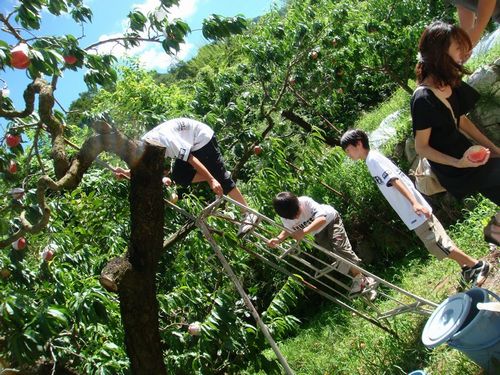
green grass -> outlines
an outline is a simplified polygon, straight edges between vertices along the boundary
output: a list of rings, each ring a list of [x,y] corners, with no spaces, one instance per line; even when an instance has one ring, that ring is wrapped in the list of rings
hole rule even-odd
[[[427,318],[413,314],[403,314],[391,319],[391,326],[398,335],[398,339],[361,318],[357,317],[329,302],[324,302],[321,310],[302,326],[297,336],[279,343],[279,347],[291,367],[297,375],[345,375],[349,374],[364,375],[403,375],[417,369],[425,369],[429,375],[478,375],[482,370],[460,352],[444,344],[432,349],[427,349],[421,342],[421,333]],[[449,260],[439,261],[430,255],[423,246],[407,249],[406,258],[397,261],[378,275],[410,292],[438,303],[459,291],[459,266],[454,262]],[[488,248],[483,239],[482,230],[489,218],[499,208],[481,196],[465,200],[463,219],[446,230],[450,236],[463,251],[477,258],[483,257],[488,254]],[[409,113],[409,94],[399,88],[389,99],[375,110],[364,114],[355,126],[369,132],[377,128],[383,119],[392,113],[403,108],[403,112],[396,123],[397,134],[384,148],[384,152],[390,152],[394,145],[405,139],[411,132],[411,121]],[[500,42],[485,55],[470,60],[467,65],[471,70],[495,60],[500,54]],[[376,305],[382,309],[388,301],[377,301]],[[269,349],[265,355],[274,358],[274,353]],[[256,374],[249,369],[245,374]]]
[[[484,65],[490,64],[500,57],[500,43],[497,37],[496,43],[488,52],[470,59],[465,66],[472,72],[478,68]]]
[[[462,353],[443,344],[434,350],[426,349],[421,342],[420,337],[426,318],[413,314],[403,314],[391,320],[393,329],[398,333],[398,339],[364,320],[326,302],[321,312],[303,326],[298,336],[278,344],[281,350],[296,374],[354,374],[367,375],[378,374],[406,374],[415,369],[425,369],[429,374],[468,375],[478,374],[480,370],[478,366],[466,358]],[[409,249],[407,257],[397,262],[381,276],[386,278],[407,290],[438,303],[458,291],[459,268],[455,262],[448,260],[440,261],[429,255],[423,247]],[[492,203],[479,197],[469,200],[466,204],[476,207],[466,215],[463,221],[449,228],[449,234],[464,251],[476,257],[481,257],[488,253],[487,247],[482,238],[482,229],[487,219],[496,211]],[[383,309],[387,301],[379,301],[376,305]],[[273,356],[270,350],[268,355]]]
[[[378,128],[381,122],[389,115],[398,110],[402,110],[405,117],[409,112],[409,106],[410,96],[407,92],[400,88],[395,91],[395,92],[389,99],[370,112],[363,114],[356,124],[355,128],[359,128],[367,132],[370,132]]]

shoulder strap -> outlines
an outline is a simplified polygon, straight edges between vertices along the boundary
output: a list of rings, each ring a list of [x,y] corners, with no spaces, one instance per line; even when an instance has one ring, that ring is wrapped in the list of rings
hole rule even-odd
[[[414,93],[415,92],[419,89],[423,88],[427,88],[432,91],[437,98],[448,108],[453,118],[456,125],[458,124],[454,113],[452,108],[450,104],[438,89],[435,88],[427,85],[420,85],[415,89]]]

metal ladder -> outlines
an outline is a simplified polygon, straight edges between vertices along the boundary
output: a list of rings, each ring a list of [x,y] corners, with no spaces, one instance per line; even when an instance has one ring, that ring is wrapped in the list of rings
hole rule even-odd
[[[197,220],[206,222],[211,218],[233,223],[237,226],[241,225],[241,220],[236,220],[227,208],[223,210],[218,209],[224,201],[227,205],[250,211],[259,218],[257,223],[241,240],[240,247],[254,257],[281,272],[301,282],[310,289],[337,304],[366,319],[384,329],[390,331],[387,319],[403,313],[414,313],[422,315],[430,315],[437,306],[437,304],[403,289],[389,282],[307,239],[298,242],[293,240],[281,244],[276,248],[272,249],[267,246],[268,239],[275,236],[285,228],[281,225],[257,211],[246,207],[226,196],[222,196],[203,210]],[[363,275],[371,277],[376,280],[376,284],[362,291],[361,295],[349,296],[350,286],[350,276],[341,274],[335,270],[340,261],[346,263],[351,267],[358,269]],[[384,309],[364,297],[375,287],[378,294],[377,301],[384,301]],[[364,308],[359,308],[359,302],[353,307],[353,300],[362,300]]]
[[[267,246],[268,239],[278,234],[284,227],[259,212],[244,206],[227,196],[221,196],[202,210],[197,217],[180,207],[166,200],[167,205],[175,209],[188,219],[193,220],[207,240],[253,316],[288,375],[293,372],[280,352],[267,327],[263,322],[212,234],[219,220],[233,224],[237,229],[242,222],[236,219],[230,208],[242,209],[257,215],[258,221],[240,240],[238,246],[252,256],[271,267],[301,283],[314,292],[344,308],[386,331],[397,336],[388,319],[404,313],[414,313],[422,315],[430,315],[437,306],[437,304],[407,291],[385,280],[315,243],[309,240],[283,242],[278,247],[273,249]],[[338,273],[335,268],[342,261],[361,271],[363,275],[372,277],[376,283],[355,296],[349,296],[350,286],[344,281],[352,277]],[[374,288],[377,292],[377,299],[371,302],[366,296]]]

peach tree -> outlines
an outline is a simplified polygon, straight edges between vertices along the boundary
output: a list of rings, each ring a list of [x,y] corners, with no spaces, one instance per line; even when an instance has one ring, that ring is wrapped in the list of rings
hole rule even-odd
[[[3,34],[0,44],[0,66],[1,70],[16,69],[26,72],[31,82],[24,88],[22,108],[16,108],[4,89],[0,94],[0,115],[7,123],[0,156],[4,208],[0,224],[0,246],[7,252],[10,247],[12,263],[24,256],[24,245],[43,231],[57,229],[51,226],[51,215],[67,215],[65,209],[58,213],[58,205],[51,200],[63,199],[81,187],[92,174],[91,167],[101,153],[106,152],[123,160],[132,170],[129,197],[130,206],[130,235],[126,253],[100,266],[105,266],[105,275],[110,275],[103,284],[118,295],[125,346],[133,373],[156,374],[166,373],[158,324],[158,302],[156,298],[155,272],[163,247],[164,216],[161,177],[163,166],[163,152],[161,148],[146,146],[127,137],[105,117],[94,118],[89,121],[91,132],[81,136],[77,145],[70,140],[72,131],[79,132],[65,124],[65,113],[56,110],[58,82],[65,70],[85,70],[84,80],[89,87],[113,85],[117,78],[115,67],[117,60],[113,55],[101,55],[90,52],[97,46],[106,43],[118,43],[129,49],[141,43],[157,43],[169,54],[178,51],[190,29],[182,20],[170,20],[166,15],[171,7],[178,4],[179,0],[160,0],[157,11],[147,14],[134,10],[128,14],[128,29],[119,37],[83,46],[81,38],[68,34],[60,36],[42,35],[39,31],[44,11],[62,17],[67,15],[84,28],[92,24],[92,11],[80,0],[27,0],[18,2],[10,11],[0,14],[0,23]],[[52,372],[59,366],[54,351],[57,346],[64,347],[64,342],[42,342],[54,331],[68,329],[69,314],[56,306],[61,294],[49,295],[43,301],[29,301],[27,295],[11,296],[2,303],[3,318],[12,329],[9,339],[2,341],[2,351],[17,356],[17,363],[24,361],[36,363],[36,354],[45,351],[52,362]],[[247,24],[243,18],[212,17],[207,33],[212,37],[230,32],[241,32]],[[80,296],[74,295],[75,304],[86,303],[92,295],[92,317],[104,316],[106,312],[102,291],[82,289]],[[22,283],[31,283],[38,278],[19,267],[14,267],[13,274],[8,276],[9,268],[4,273],[5,278],[15,277]],[[15,320],[16,310],[24,307],[40,311],[36,319],[28,323]],[[112,340],[101,349],[106,353],[119,350]],[[44,250],[44,260],[56,250],[54,246]],[[65,337],[76,339],[70,329]],[[10,90],[21,89],[8,82]],[[72,229],[82,231],[80,222]],[[62,273],[53,277],[73,277]],[[99,335],[99,330],[86,334]],[[66,222],[71,223],[71,217],[66,217]],[[91,317],[82,317],[82,322]]]

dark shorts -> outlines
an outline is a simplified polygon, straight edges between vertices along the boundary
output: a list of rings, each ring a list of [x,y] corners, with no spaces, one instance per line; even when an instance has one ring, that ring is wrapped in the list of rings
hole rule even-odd
[[[191,154],[199,160],[222,186],[224,194],[226,194],[236,187],[236,183],[232,179],[230,173],[226,170],[223,159],[214,136],[209,143],[198,150],[190,152]],[[178,159],[176,159],[172,168],[172,180],[177,184],[184,186],[189,186],[196,174],[196,170],[188,162]]]

